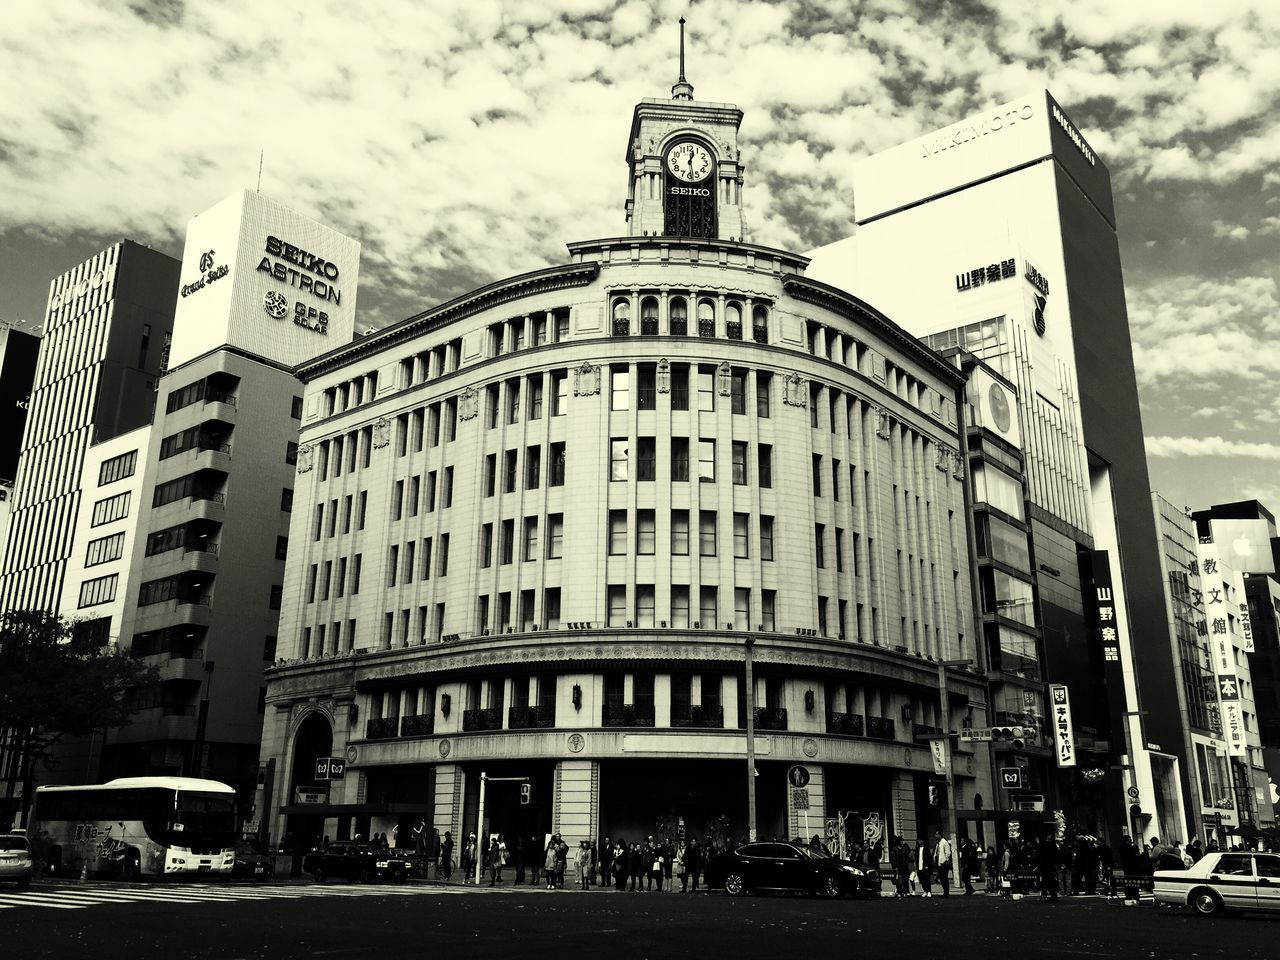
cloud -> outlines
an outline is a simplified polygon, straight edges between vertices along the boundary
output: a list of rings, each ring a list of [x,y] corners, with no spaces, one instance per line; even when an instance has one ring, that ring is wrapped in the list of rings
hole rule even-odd
[[[1243,225],[1226,223],[1220,220],[1214,220],[1211,225],[1214,238],[1227,239],[1233,241],[1246,241],[1250,235],[1250,230]]]
[[[1147,455],[1151,457],[1175,458],[1180,457],[1245,458],[1269,461],[1280,461],[1280,444],[1275,443],[1228,440],[1218,436],[1150,436],[1145,439]]]

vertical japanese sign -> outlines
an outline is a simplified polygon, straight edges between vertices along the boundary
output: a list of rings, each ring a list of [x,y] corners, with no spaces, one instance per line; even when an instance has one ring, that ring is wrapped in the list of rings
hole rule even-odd
[[[1203,600],[1206,618],[1205,622],[1223,732],[1230,757],[1246,757],[1247,753],[1239,684],[1235,663],[1235,650],[1232,640],[1227,600],[1217,557],[1206,555],[1203,543],[1200,548],[1200,568],[1203,581]]]
[[[947,746],[946,741],[942,738],[932,738],[930,742],[932,756],[935,774],[940,775],[945,775],[948,769],[947,760]]]
[[[1054,732],[1057,764],[1060,768],[1076,766],[1076,756],[1068,688],[1064,685],[1051,684],[1049,688],[1052,710],[1052,721]]]
[[[1243,647],[1245,653],[1255,653],[1255,648],[1251,625],[1251,619],[1248,604],[1244,602],[1239,604],[1239,619],[1244,642]]]
[[[1088,581],[1092,587],[1085,593],[1087,622],[1091,635],[1101,651],[1106,689],[1112,748],[1116,754],[1124,752],[1127,705],[1118,621],[1108,551],[1096,550],[1088,554]]]

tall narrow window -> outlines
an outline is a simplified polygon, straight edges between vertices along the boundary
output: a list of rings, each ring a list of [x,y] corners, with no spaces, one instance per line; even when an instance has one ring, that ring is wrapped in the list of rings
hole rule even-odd
[[[629,442],[624,438],[613,438],[611,442],[610,469],[610,481],[624,481],[628,479]]]
[[[562,557],[564,528],[563,514],[548,514],[547,521],[547,550],[546,555],[548,559],[557,559]]]
[[[672,364],[670,369],[671,375],[671,402],[672,410],[679,411],[689,411],[690,368],[688,364]]]
[[[715,478],[715,449],[716,445],[714,440],[700,439],[698,445],[699,462],[698,467],[698,480],[704,482],[713,482]]]
[[[744,485],[748,482],[747,475],[747,443],[743,441],[734,441],[731,448],[732,456],[732,482],[736,485]]]
[[[637,467],[636,476],[638,481],[656,481],[656,439],[652,437],[639,437],[637,445]]]
[[[627,510],[609,510],[609,532],[608,551],[609,555],[622,555],[626,553],[627,541]]]
[[[686,336],[688,332],[688,308],[687,301],[682,297],[671,298],[669,305],[670,334],[677,336]]]
[[[689,510],[673,510],[671,516],[671,554],[676,555],[689,555]]]
[[[699,537],[700,555],[706,557],[713,557],[717,555],[716,541],[717,537],[716,511],[705,511],[700,511],[699,522]]]
[[[760,520],[761,552],[761,559],[772,561],[774,557],[774,517],[767,515],[761,515]]]
[[[689,440],[685,437],[671,437],[671,481],[689,481]]]
[[[647,336],[654,336],[658,334],[658,301],[652,297],[646,297],[641,303],[641,334]]]
[[[636,538],[637,554],[642,555],[651,555],[655,553],[656,541],[656,520],[655,511],[650,509],[641,509],[636,512],[637,524],[637,534]]]
[[[657,377],[656,364],[638,364],[637,373],[637,409],[643,411],[651,411],[656,409],[656,385]]]
[[[734,554],[735,558],[747,558],[749,554],[749,518],[747,513],[733,513],[733,522]]]
[[[611,368],[611,393],[610,410],[615,411],[624,411],[629,409],[630,401],[630,377],[629,366]]]

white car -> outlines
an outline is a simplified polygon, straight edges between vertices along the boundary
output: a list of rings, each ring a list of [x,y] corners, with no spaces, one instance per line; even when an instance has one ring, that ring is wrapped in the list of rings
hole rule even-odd
[[[1157,903],[1190,907],[1203,916],[1212,916],[1223,911],[1242,911],[1251,910],[1280,912],[1280,855],[1245,851],[1209,853],[1189,868],[1182,870],[1159,870],[1154,873],[1154,896]]]
[[[0,836],[0,882],[13,881],[21,887],[25,887],[30,883],[33,872],[33,864],[26,837],[16,833]]]

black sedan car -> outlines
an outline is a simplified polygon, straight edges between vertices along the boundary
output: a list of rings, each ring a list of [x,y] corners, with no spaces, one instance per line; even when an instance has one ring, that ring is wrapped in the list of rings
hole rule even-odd
[[[736,896],[749,892],[780,891],[802,892],[835,898],[845,896],[866,897],[880,895],[880,881],[878,873],[865,871],[852,863],[816,852],[807,847],[784,841],[762,841],[747,843],[711,859],[706,866],[706,882],[709,887],[724,889],[726,893]]]
[[[235,851],[235,858],[231,875],[235,879],[266,879],[272,876],[273,868],[273,861],[271,857],[262,851],[256,841],[246,840],[236,842]]]
[[[314,851],[304,858],[303,871],[312,875],[315,880],[322,883],[330,877],[338,877],[351,882],[371,882],[375,879],[389,879],[395,883],[403,883],[408,876],[409,861],[388,851],[372,849],[368,844],[336,840],[320,851]]]

